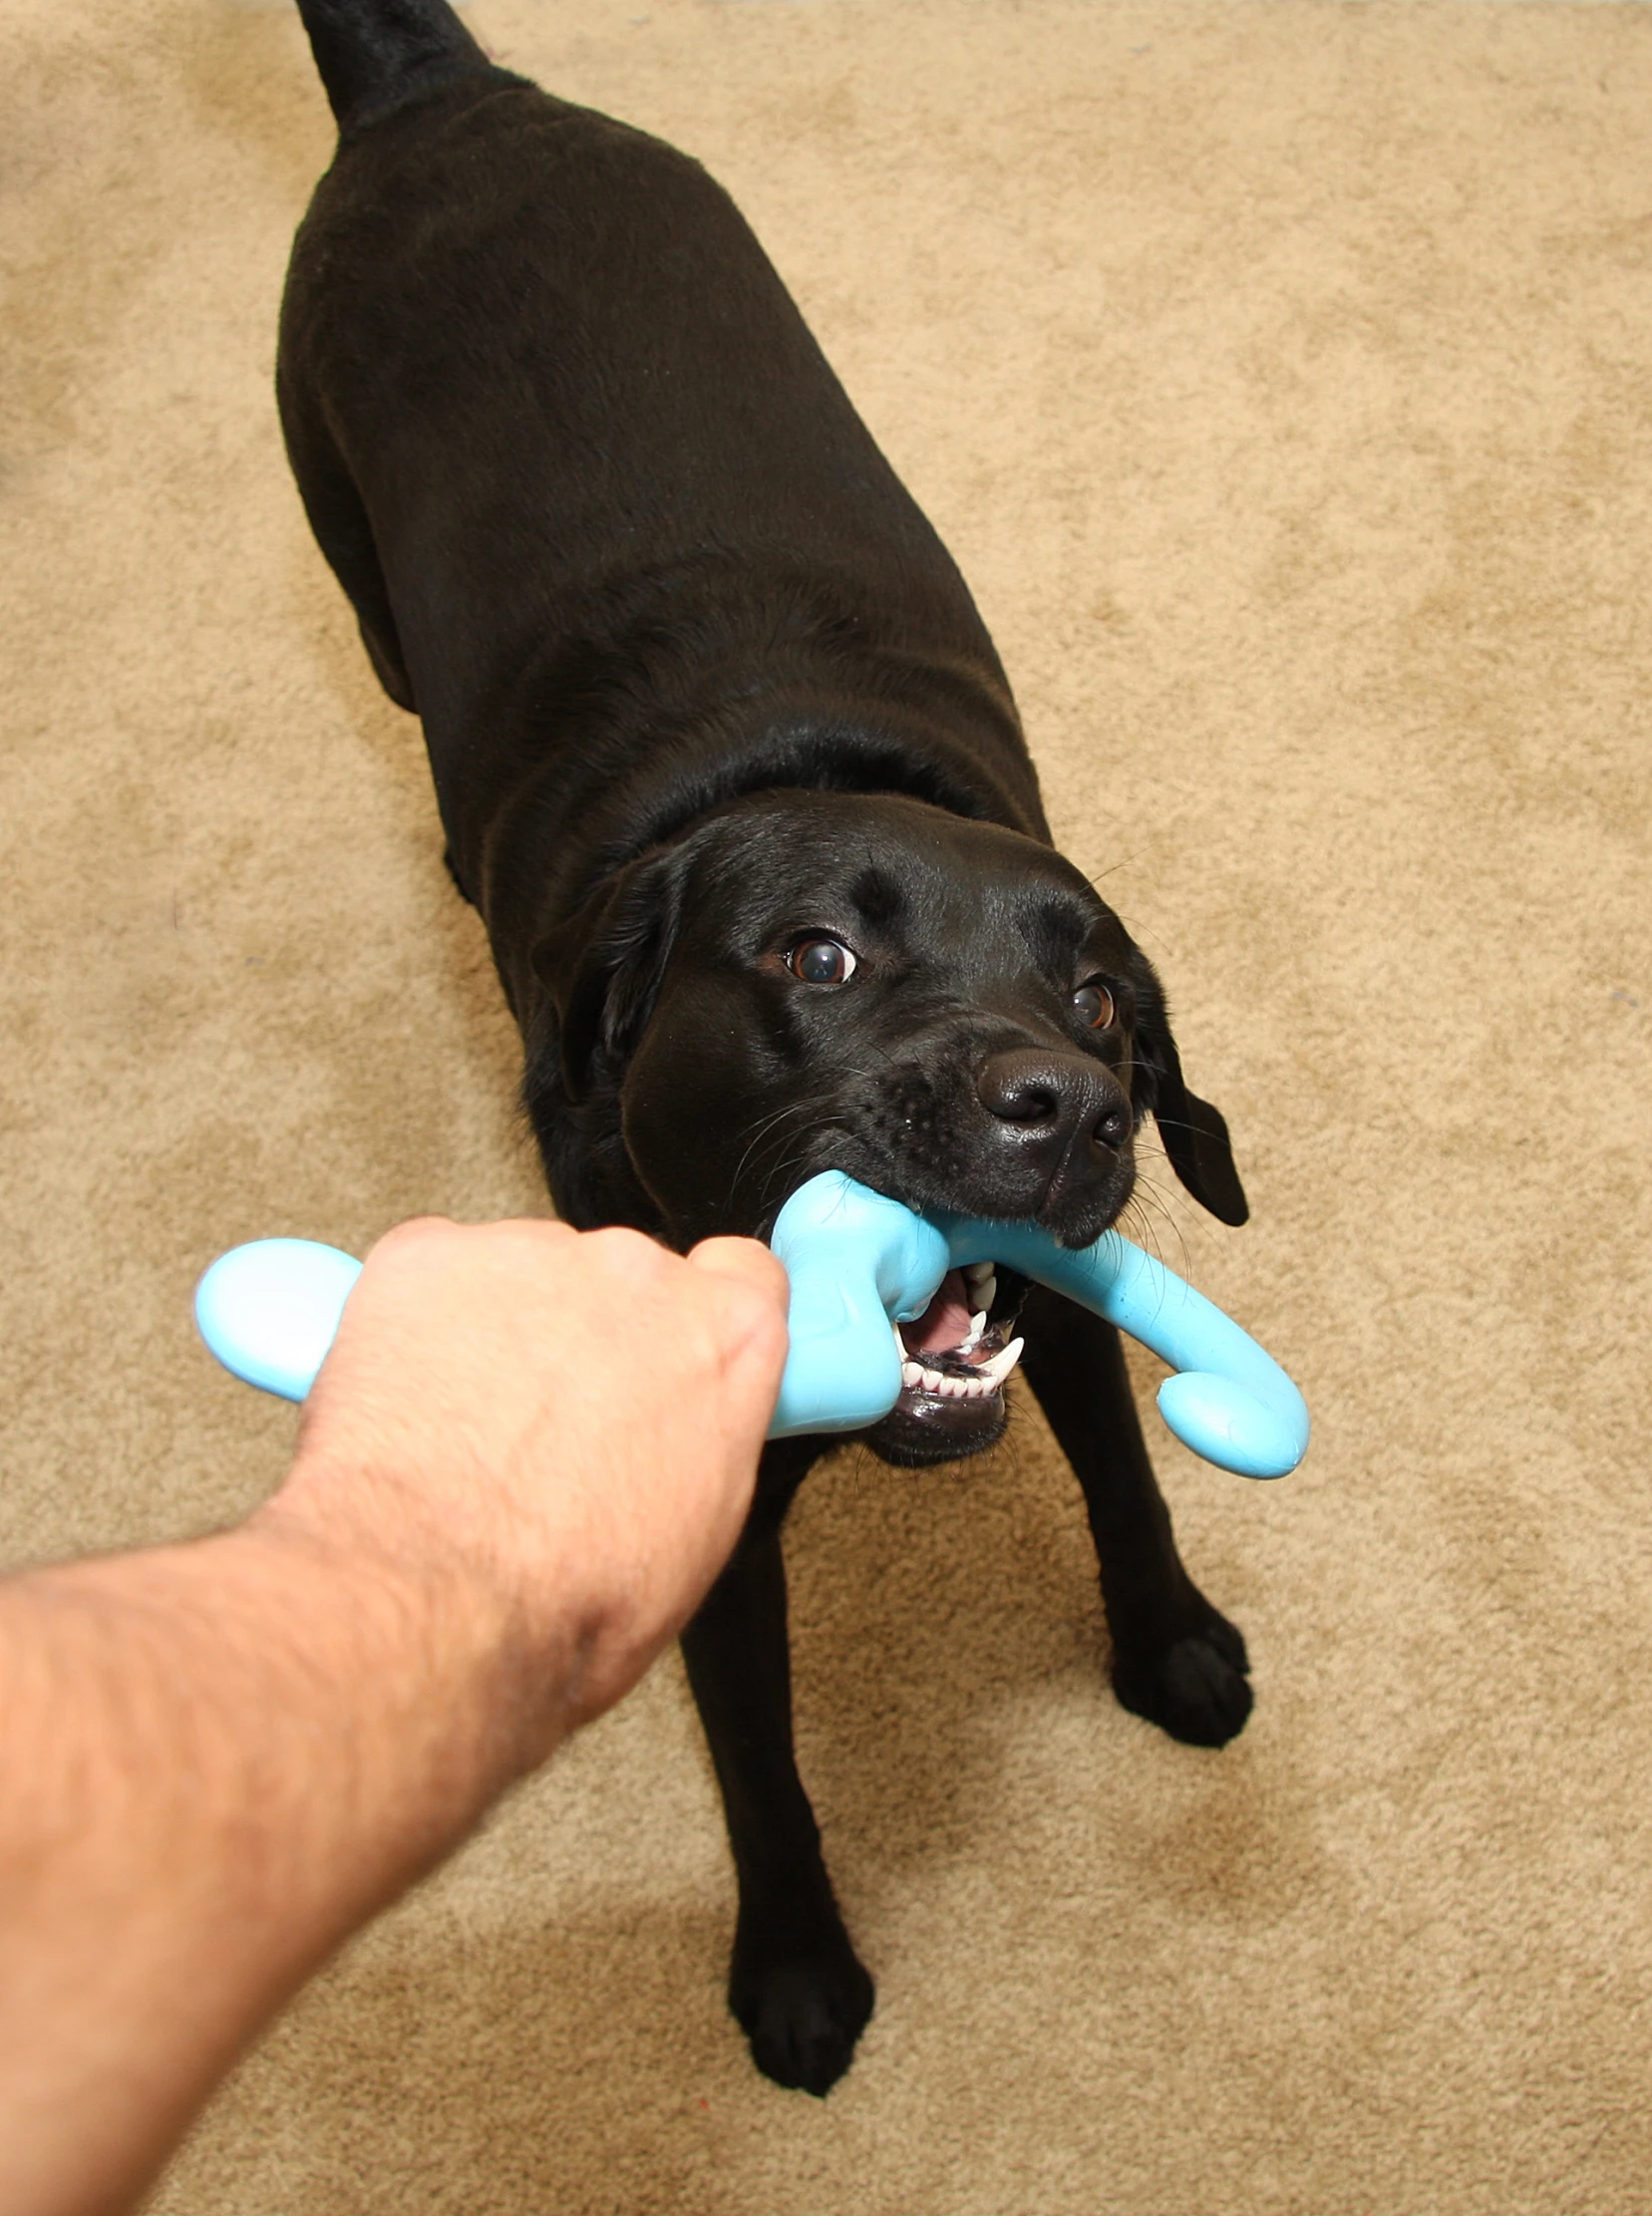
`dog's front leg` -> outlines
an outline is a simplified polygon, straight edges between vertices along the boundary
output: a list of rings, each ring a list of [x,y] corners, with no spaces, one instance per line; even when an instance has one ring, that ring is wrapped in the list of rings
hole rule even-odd
[[[1221,1745],[1240,1732],[1253,1706],[1244,1641],[1239,1631],[1204,1598],[1180,1562],[1169,1517],[1148,1453],[1118,1331],[1056,1293],[1035,1286],[1019,1318],[1025,1333],[1024,1371],[1083,1489],[1099,1560],[1102,1590],[1114,1647],[1113,1686],[1122,1705],[1189,1744]]]
[[[739,1885],[738,1920],[728,1995],[759,2067],[776,2082],[823,2095],[846,2069],[873,2005],[873,1983],[855,1955],[836,1905],[821,1852],[819,1829],[797,1768],[793,1742],[786,1579],[780,1528],[798,1484],[826,1442],[802,1438],[766,1448],[756,1505],[738,1548],[682,1638],[683,1652],[722,1792]]]

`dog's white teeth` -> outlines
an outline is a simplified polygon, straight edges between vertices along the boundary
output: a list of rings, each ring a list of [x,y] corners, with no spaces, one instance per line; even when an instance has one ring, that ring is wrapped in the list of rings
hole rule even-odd
[[[988,1390],[999,1391],[1018,1363],[1025,1343],[1023,1339],[1018,1337],[990,1362],[981,1366],[977,1374],[986,1384]]]
[[[920,1363],[902,1348],[901,1380],[903,1389],[911,1391],[923,1390],[939,1398],[982,1399],[997,1393],[1018,1363],[1025,1343],[1018,1337],[990,1362],[980,1364],[967,1376],[943,1373]],[[965,1351],[979,1340],[987,1322],[985,1310],[972,1317],[970,1337],[959,1351]]]

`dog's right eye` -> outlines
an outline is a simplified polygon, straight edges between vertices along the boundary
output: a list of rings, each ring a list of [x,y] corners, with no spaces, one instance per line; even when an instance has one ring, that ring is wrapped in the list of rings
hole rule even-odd
[[[857,966],[855,955],[838,941],[826,938],[812,938],[799,943],[788,956],[788,966],[801,981],[816,985],[838,985],[847,981]]]

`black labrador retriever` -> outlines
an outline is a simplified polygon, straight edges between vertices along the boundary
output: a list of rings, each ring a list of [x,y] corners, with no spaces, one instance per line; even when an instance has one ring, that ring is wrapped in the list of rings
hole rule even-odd
[[[791,1190],[828,1166],[910,1204],[1037,1221],[1070,1246],[1098,1237],[1132,1193],[1136,1126],[1151,1111],[1180,1181],[1226,1223],[1247,1213],[1221,1115],[1186,1089],[1155,971],[1084,877],[1054,852],[1004,671],[957,569],[864,428],[730,198],[684,155],[493,66],[442,0],[300,0],[340,142],[297,237],[284,299],[277,380],[282,426],[307,512],[389,696],[422,718],[456,883],[480,909],[525,1049],[525,1098],[557,1208],[573,1225],[632,1224],[681,1248],[712,1232],[766,1233]],[[905,1388],[864,1442],[889,1462],[916,1466],[977,1452],[999,1439],[1014,1352],[1085,1491],[1123,1704],[1185,1741],[1222,1744],[1251,1707],[1243,1641],[1186,1575],[1145,1447],[1116,1333],[1059,1298],[987,1267],[950,1277],[906,1337]],[[763,2071],[822,2093],[845,2070],[874,1996],[839,1917],[793,1752],[781,1523],[827,1439],[771,1444],[744,1540],[682,1642],[725,1802],[740,1891],[729,2000]]]

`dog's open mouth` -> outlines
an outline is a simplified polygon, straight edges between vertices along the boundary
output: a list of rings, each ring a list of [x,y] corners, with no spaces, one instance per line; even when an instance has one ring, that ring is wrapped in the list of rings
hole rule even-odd
[[[1025,1276],[987,1263],[949,1270],[922,1316],[894,1327],[902,1356],[902,1387],[893,1409],[863,1435],[878,1457],[897,1466],[916,1467],[968,1457],[989,1448],[1003,1435],[1009,1412],[1003,1388],[1020,1360],[1023,1342],[1010,1334],[1029,1283]]]
[[[901,1406],[909,1406],[923,1399],[962,1401],[996,1400],[1019,1361],[1024,1343],[1019,1337],[1006,1342],[1005,1334],[1013,1309],[994,1320],[993,1311],[1000,1301],[996,1266],[989,1261],[949,1270],[922,1316],[895,1327],[903,1353]]]

